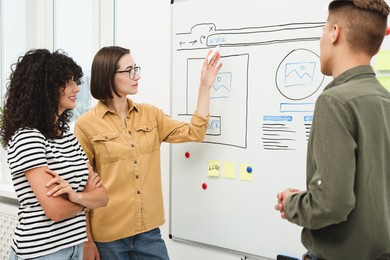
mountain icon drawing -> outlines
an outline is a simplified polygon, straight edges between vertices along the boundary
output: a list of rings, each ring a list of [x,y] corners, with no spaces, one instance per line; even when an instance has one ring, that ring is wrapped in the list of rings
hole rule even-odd
[[[285,72],[285,87],[308,85],[312,84],[313,79],[315,70],[316,63],[314,62],[301,62],[297,63],[286,63]]]

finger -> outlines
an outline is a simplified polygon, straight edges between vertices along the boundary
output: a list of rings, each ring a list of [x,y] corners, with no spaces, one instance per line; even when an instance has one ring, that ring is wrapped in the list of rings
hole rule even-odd
[[[71,191],[71,187],[67,186],[68,187],[62,187],[52,194],[53,198],[54,197],[60,196],[60,195],[69,193]]]
[[[54,187],[47,192],[47,196],[53,196],[57,191],[58,193],[59,188],[60,189],[62,188],[58,185]]]
[[[210,64],[209,63],[209,62],[208,58],[212,51],[211,49],[210,49],[207,54],[204,60],[204,65]]]
[[[95,183],[96,186],[100,184],[101,186],[102,182],[100,178],[97,178],[96,181],[96,185]]]
[[[60,184],[62,180],[58,175],[57,177],[56,177],[52,179],[48,182],[46,183],[46,187],[49,187],[53,185],[54,184]]]
[[[98,176],[95,172],[91,177],[92,182],[95,183],[99,182],[100,180],[99,174]]]
[[[275,205],[275,209],[281,211],[283,211],[284,207],[283,208],[283,204],[279,203]]]
[[[220,54],[218,50],[214,55],[210,61],[210,62],[209,64],[213,67],[216,65],[220,58]]]
[[[220,70],[223,64],[224,63],[219,63],[219,65],[214,69],[218,72]]]
[[[55,172],[49,169],[45,169],[45,172],[48,173],[54,177],[59,175]]]

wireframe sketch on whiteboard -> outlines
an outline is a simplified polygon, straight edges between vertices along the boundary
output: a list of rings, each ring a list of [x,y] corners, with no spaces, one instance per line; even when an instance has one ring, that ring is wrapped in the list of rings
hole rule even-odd
[[[247,144],[248,108],[248,83],[250,76],[249,59],[250,53],[238,53],[234,55],[226,55],[222,53],[221,60],[224,64],[210,92],[211,103],[210,108],[210,124],[204,142],[246,148]],[[211,48],[218,45],[222,48],[233,48],[247,46],[264,46],[284,43],[284,44],[309,41],[319,41],[324,22],[307,22],[305,23],[294,23],[247,27],[241,28],[218,29],[214,23],[202,23],[196,24],[187,32],[176,33],[174,45],[178,52],[188,52],[192,50]],[[278,113],[312,113],[314,109],[314,102],[303,101],[318,91],[322,85],[324,78],[320,70],[319,56],[310,50],[302,48],[290,51],[280,62],[275,74],[275,87],[281,95],[278,107]],[[180,114],[189,116],[196,106],[196,100],[192,98],[197,95],[198,72],[202,65],[203,57],[194,58],[188,57],[187,65],[186,111]],[[292,144],[296,143],[297,135],[305,136],[305,131],[296,131],[295,117],[287,123],[289,131],[277,131],[281,133],[278,142],[278,149],[285,150],[292,150],[297,149]],[[265,121],[262,127],[264,136],[262,140],[268,140],[268,133],[266,125],[280,124],[280,121]],[[301,122],[301,126],[308,127],[308,122]],[[268,144],[263,142],[264,149],[268,149]],[[232,117],[230,116],[239,112],[239,116]],[[268,75],[264,75],[265,82]],[[279,117],[272,114],[272,118]]]
[[[216,80],[213,85],[210,94],[210,118],[209,125],[204,142],[237,147],[242,148],[246,148],[247,144],[247,120],[248,84],[249,54],[241,54],[239,55],[223,56],[221,59],[224,65],[218,74]],[[197,97],[198,89],[198,85],[199,71],[203,63],[203,58],[189,58],[187,61],[187,70],[186,105],[186,114],[196,110],[197,100],[192,97]],[[239,115],[232,119],[233,114]]]
[[[302,12],[302,9],[312,10],[325,3],[306,0],[283,3],[283,9],[276,4],[264,5],[254,0],[246,0],[238,2],[224,1],[188,0],[174,5],[173,18],[179,18],[172,28],[172,116],[179,120],[190,120],[196,108],[199,88],[199,75],[208,52],[218,46],[221,56],[220,61],[223,65],[210,91],[210,115],[208,128],[203,143],[189,143],[172,145],[171,234],[173,239],[201,244],[232,251],[251,259],[274,259],[279,252],[299,257],[303,251],[299,239],[300,229],[290,225],[274,225],[276,217],[273,210],[274,192],[269,192],[282,182],[304,184],[305,156],[307,141],[311,127],[315,101],[328,79],[320,72],[319,43],[327,15]],[[269,234],[279,234],[284,243],[269,243]],[[206,10],[202,5],[206,3],[212,7]],[[191,152],[191,158],[183,156],[187,152]],[[254,171],[246,171],[249,164]],[[194,12],[195,6],[199,7],[198,13]],[[201,184],[207,184],[206,190]]]
[[[230,97],[231,90],[232,84],[232,73],[230,72],[220,72],[222,73],[218,73],[217,77],[211,89],[210,97],[211,99],[220,98],[226,98]]]
[[[306,49],[295,49],[286,55],[286,57],[281,62],[277,70],[275,83],[280,93],[289,100],[302,100],[308,98],[319,90],[324,80],[324,76],[321,72],[320,67],[320,60],[318,55],[311,51]]]

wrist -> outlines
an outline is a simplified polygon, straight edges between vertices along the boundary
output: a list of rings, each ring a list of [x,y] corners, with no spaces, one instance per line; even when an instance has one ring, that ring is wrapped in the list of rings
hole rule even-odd
[[[71,196],[69,196],[70,201],[74,203],[79,205],[84,208],[84,205],[83,207],[81,203],[82,199],[82,194],[79,192],[73,192],[75,193]]]

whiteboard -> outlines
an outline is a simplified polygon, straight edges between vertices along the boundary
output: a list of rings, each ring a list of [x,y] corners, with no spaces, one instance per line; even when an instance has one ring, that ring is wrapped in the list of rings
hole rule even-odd
[[[275,259],[279,253],[299,258],[306,251],[300,241],[301,228],[282,219],[274,208],[277,193],[288,187],[305,189],[305,169],[307,141],[312,121],[315,100],[331,79],[320,73],[319,42],[327,16],[328,1],[320,0],[272,1],[242,0],[238,1],[206,0],[189,0],[172,3],[172,117],[182,121],[190,121],[196,107],[200,75],[203,59],[209,49],[220,46],[222,67],[211,90],[210,111],[210,121],[205,140],[201,143],[171,144],[170,236],[173,240],[182,241],[227,250],[242,256],[261,259]]]

